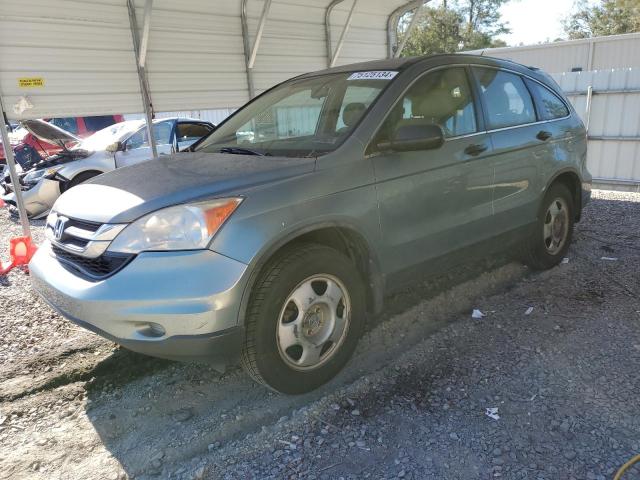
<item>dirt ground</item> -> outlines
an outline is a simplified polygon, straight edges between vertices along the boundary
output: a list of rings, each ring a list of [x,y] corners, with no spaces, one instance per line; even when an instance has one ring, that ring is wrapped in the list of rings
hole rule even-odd
[[[338,478],[487,479],[611,479],[616,469],[640,449],[640,194],[597,191],[577,229],[567,262],[548,272],[534,273],[506,258],[482,259],[390,298],[385,311],[362,340],[353,360],[336,379],[316,392],[296,397],[277,395],[253,383],[237,366],[221,374],[207,366],[158,360],[131,353],[62,319],[34,294],[25,273],[16,270],[0,280],[0,479],[153,479]],[[4,210],[0,211],[0,254],[5,260],[8,238],[19,233],[19,227]],[[627,473],[625,480],[640,479],[640,466]],[[474,307],[487,314],[483,319],[470,318]],[[37,240],[42,237],[42,222],[33,222]]]

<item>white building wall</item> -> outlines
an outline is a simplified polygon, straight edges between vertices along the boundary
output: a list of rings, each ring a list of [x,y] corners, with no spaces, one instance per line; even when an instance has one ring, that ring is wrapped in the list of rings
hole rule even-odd
[[[512,60],[524,64],[537,67],[550,73],[569,72],[576,68],[580,68],[585,71],[610,69],[615,68],[640,67],[640,33],[629,34],[559,42],[519,47],[509,47],[479,50],[468,52]]]

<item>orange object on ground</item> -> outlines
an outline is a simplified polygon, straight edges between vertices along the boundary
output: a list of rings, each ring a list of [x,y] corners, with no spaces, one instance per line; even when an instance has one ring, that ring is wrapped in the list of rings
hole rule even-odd
[[[4,207],[6,205],[4,201],[1,199],[0,200],[0,208]]]
[[[2,263],[0,266],[0,275],[4,275],[17,266],[27,265],[37,250],[37,246],[32,241],[31,237],[17,237],[10,240],[10,260],[9,264]]]

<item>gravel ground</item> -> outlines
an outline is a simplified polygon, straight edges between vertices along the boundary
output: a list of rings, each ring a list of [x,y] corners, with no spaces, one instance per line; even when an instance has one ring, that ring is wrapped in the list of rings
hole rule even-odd
[[[390,298],[384,314],[362,340],[353,361],[333,382],[313,393],[295,397],[280,396],[252,383],[236,366],[221,375],[206,366],[156,360],[131,353],[64,321],[33,294],[26,273],[16,270],[0,281],[0,478],[70,479],[179,478],[276,478],[410,478],[607,479],[632,455],[640,452],[640,276],[640,194],[597,191],[576,231],[568,262],[548,272],[534,273],[505,259],[480,260]],[[19,233],[19,227],[0,210],[0,255],[6,258],[7,237]],[[483,319],[471,319],[473,307],[487,314]],[[640,468],[635,468],[624,479],[640,478]],[[41,223],[34,228],[38,239],[43,232]]]

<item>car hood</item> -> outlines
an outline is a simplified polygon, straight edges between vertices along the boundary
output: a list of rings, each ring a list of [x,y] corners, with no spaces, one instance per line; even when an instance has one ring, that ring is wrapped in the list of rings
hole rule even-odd
[[[54,125],[42,120],[23,120],[21,123],[25,129],[41,141],[52,144],[60,145],[63,149],[68,142],[81,142],[80,138]]]
[[[55,204],[54,209],[65,216],[103,223],[128,223],[150,212],[172,205],[225,195],[240,195],[255,186],[313,172],[316,158],[300,158],[242,155],[195,152],[165,156],[129,167],[120,168],[107,174],[101,175],[64,193]]]

